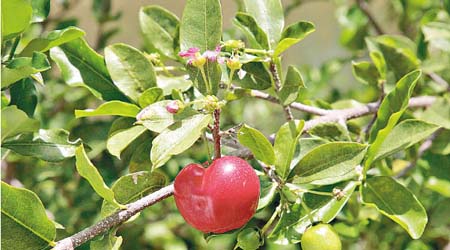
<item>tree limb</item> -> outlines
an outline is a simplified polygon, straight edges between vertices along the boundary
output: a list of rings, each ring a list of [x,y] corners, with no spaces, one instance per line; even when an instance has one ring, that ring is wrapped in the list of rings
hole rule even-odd
[[[171,184],[134,202],[127,205],[127,209],[119,211],[105,218],[93,225],[71,236],[57,242],[53,250],[72,250],[76,247],[107,231],[111,228],[119,225],[126,221],[133,216],[144,209],[174,194],[174,188],[173,184]],[[305,132],[317,125],[322,123],[347,121],[348,120],[360,117],[376,112],[378,108],[377,103],[370,103],[363,106],[353,108],[338,110],[329,110],[326,115],[307,121],[302,131]],[[422,96],[420,97],[415,97],[410,99],[409,104],[410,108],[428,107],[434,102],[436,98],[431,96]],[[246,148],[242,148],[231,153],[243,158],[252,156],[250,151]],[[233,144],[233,148],[235,148],[236,144]]]

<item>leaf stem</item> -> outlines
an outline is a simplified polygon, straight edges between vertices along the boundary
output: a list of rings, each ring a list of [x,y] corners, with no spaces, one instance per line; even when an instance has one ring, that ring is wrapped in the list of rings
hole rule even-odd
[[[274,52],[271,51],[258,49],[254,49],[246,48],[245,47],[244,52],[254,54],[259,54],[269,56]]]
[[[8,60],[12,60],[14,58],[15,54],[15,52],[21,39],[21,35],[20,35],[16,37],[12,46],[10,52],[8,59]]]
[[[199,68],[199,69],[201,72],[204,83],[205,81],[206,90],[208,94],[212,94],[212,92],[210,84],[205,72],[204,67],[204,66],[200,67]]]
[[[274,212],[270,218],[267,222],[263,227],[261,230],[261,234],[264,235],[268,230],[280,212],[281,210],[281,204],[279,204],[276,208]]]
[[[274,81],[274,85],[275,91],[278,93],[280,91],[281,87],[281,82],[277,67],[277,66],[273,59],[270,64],[270,71],[272,75]],[[279,102],[282,107],[283,105],[283,109],[285,113],[286,119],[288,121],[294,120],[290,106],[285,106],[280,103],[282,102]]]

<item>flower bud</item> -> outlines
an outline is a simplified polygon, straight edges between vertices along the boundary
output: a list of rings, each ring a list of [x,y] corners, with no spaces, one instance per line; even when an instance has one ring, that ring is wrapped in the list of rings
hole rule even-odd
[[[177,100],[175,100],[170,102],[166,105],[166,109],[169,113],[174,114],[178,113],[181,109],[182,111],[184,104]]]
[[[226,63],[227,67],[231,69],[232,70],[238,70],[242,67],[242,63],[240,63],[238,58],[234,57],[230,57],[227,61]]]

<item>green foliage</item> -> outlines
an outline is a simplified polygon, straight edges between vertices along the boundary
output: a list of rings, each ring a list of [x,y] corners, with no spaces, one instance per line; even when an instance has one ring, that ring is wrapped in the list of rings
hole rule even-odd
[[[6,66],[2,66],[1,75],[2,73],[2,81],[1,85],[3,89],[18,81],[31,75],[50,69],[50,64],[47,59],[45,55],[39,52],[33,52],[32,57],[21,57],[15,58],[9,62]]]
[[[274,164],[275,160],[275,153],[273,147],[269,141],[262,133],[257,130],[246,125],[239,129],[238,134],[238,139],[241,144],[246,147],[250,149],[254,155],[256,159],[270,165]]]
[[[29,25],[32,18],[33,13],[33,9],[30,1],[26,0],[6,0],[2,2],[1,20],[2,26],[2,40],[7,40],[13,38],[23,32]]]

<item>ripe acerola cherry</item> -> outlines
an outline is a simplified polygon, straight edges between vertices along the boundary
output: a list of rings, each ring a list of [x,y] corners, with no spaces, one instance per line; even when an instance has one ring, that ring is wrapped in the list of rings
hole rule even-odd
[[[254,214],[258,204],[260,189],[259,179],[254,170],[247,162],[240,158],[232,156],[227,156],[214,160],[207,169],[198,164],[189,164],[179,173],[174,182],[174,195],[176,204],[181,214],[187,222],[195,228],[206,233],[221,233],[239,228],[246,224]]]
[[[327,224],[318,224],[307,229],[302,236],[301,241],[302,250],[342,250],[342,245],[340,239],[338,235],[331,225]]]

